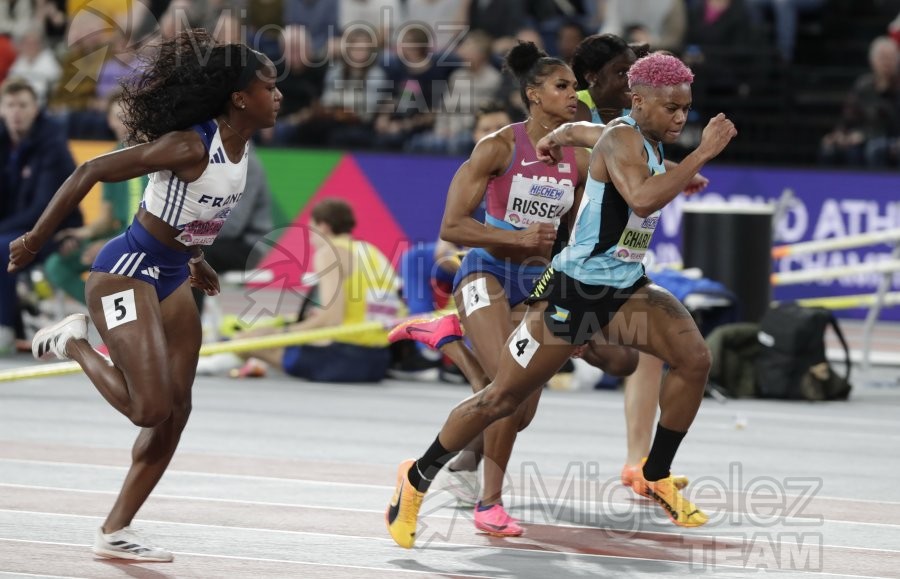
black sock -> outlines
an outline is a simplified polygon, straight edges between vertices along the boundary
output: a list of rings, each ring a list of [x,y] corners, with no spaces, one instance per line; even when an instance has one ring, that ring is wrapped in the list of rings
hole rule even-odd
[[[408,476],[410,482],[415,488],[421,492],[426,492],[434,478],[444,465],[452,459],[458,452],[450,452],[441,444],[438,436],[423,456],[418,459],[412,466],[409,471]]]
[[[686,433],[670,430],[658,424],[650,452],[647,461],[643,467],[643,473],[646,480],[655,481],[668,477],[670,473],[672,462],[680,444]]]

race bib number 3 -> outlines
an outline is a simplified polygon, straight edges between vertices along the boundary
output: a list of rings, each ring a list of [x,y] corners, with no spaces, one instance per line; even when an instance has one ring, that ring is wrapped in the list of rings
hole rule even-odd
[[[479,278],[470,282],[463,287],[463,292],[464,309],[467,317],[472,315],[476,311],[491,304],[486,284],[485,278]]]
[[[101,297],[102,306],[108,330],[112,329],[118,326],[137,319],[136,308],[133,289],[129,289],[124,291]]]
[[[655,230],[658,224],[661,211],[658,211],[647,217],[643,218],[634,213],[631,214],[613,253],[614,257],[622,261],[631,262],[641,262],[645,255]]]

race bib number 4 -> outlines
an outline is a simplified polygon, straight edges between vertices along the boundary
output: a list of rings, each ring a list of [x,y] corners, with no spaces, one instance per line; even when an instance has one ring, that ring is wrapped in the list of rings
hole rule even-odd
[[[661,211],[658,211],[647,217],[643,218],[634,213],[631,214],[613,253],[613,257],[626,262],[641,262],[645,255],[655,230],[658,224]]]

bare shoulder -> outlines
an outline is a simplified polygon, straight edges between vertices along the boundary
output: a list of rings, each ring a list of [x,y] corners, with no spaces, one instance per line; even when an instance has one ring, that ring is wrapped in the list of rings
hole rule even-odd
[[[495,174],[503,171],[511,163],[514,147],[514,135],[512,126],[508,126],[483,138],[477,143],[469,159],[470,164],[478,173]]]
[[[495,154],[500,154],[506,152],[511,154],[514,147],[515,141],[514,129],[509,125],[482,138],[476,146],[477,150],[480,146],[486,153]]]
[[[598,142],[598,147],[607,152],[622,147],[627,147],[643,141],[640,135],[633,127],[625,123],[616,123],[608,126]]]

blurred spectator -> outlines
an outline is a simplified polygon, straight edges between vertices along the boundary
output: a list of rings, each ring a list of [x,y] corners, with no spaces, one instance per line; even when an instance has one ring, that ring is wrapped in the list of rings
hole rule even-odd
[[[498,101],[490,101],[481,106],[476,113],[475,122],[472,133],[472,141],[471,146],[467,152],[471,152],[471,148],[484,137],[498,131],[504,127],[513,123],[513,120],[505,103]]]
[[[258,31],[264,28],[282,29],[285,25],[284,20],[284,9],[283,5],[285,0],[247,0],[247,21],[252,30]]]
[[[318,105],[323,90],[326,68],[324,64],[315,61],[308,35],[304,27],[297,25],[289,25],[279,37],[281,50],[281,57],[276,59],[277,85],[283,96],[281,108],[275,128],[264,132],[263,141],[281,144],[289,144],[298,141],[297,129],[304,121],[309,119],[314,107]]]
[[[2,82],[7,76],[11,67],[17,58],[17,54],[15,46],[9,35],[5,34],[0,34],[0,82]]]
[[[95,90],[95,99],[93,103],[94,109],[105,113],[109,106],[109,99],[120,91],[121,82],[133,76],[137,66],[136,54],[128,45],[128,40],[122,32],[117,32],[109,44],[110,50],[100,69]]]
[[[587,31],[599,31],[605,17],[605,9],[607,0],[583,0],[585,15],[582,23]]]
[[[362,28],[352,28],[342,37],[339,57],[330,60],[325,76],[323,92],[319,107],[311,107],[301,120],[296,132],[298,144],[325,145],[335,147],[368,147],[372,145],[373,133],[372,124],[375,114],[383,103],[390,102],[391,92],[387,75],[378,62],[377,39],[370,30]]]
[[[686,47],[683,56],[684,62],[693,68],[696,75],[694,87],[695,99],[702,103],[709,94],[733,94],[740,90],[742,63],[756,37],[753,30],[747,26],[748,14],[744,0],[701,0],[691,9],[688,19],[688,30],[685,39]]]
[[[472,0],[469,9],[469,22],[472,30],[482,30],[495,39],[506,37],[513,38],[519,30],[527,25],[527,4],[521,0]]]
[[[124,232],[130,223],[140,204],[147,181],[146,175],[126,181],[102,184],[102,200],[98,217],[90,223],[80,227],[62,229],[55,239],[60,243],[59,250],[48,258],[45,267],[45,274],[52,285],[80,302],[85,304],[85,294],[83,274],[88,271],[99,251],[108,240]],[[122,109],[120,95],[116,94],[110,99],[107,114],[107,121],[118,142],[117,148],[122,148],[127,132],[122,120]]]
[[[7,35],[11,37],[18,37],[22,32],[30,27],[34,21],[33,16],[33,2],[29,0],[0,0],[0,35]]]
[[[96,93],[97,80],[106,52],[100,45],[102,41],[99,35],[88,35],[80,37],[76,36],[77,40],[73,42],[63,54],[61,63],[62,73],[55,90],[51,93],[48,105],[51,110],[60,113],[67,113],[72,111],[87,110],[91,106]]]
[[[66,32],[67,21],[66,8],[67,0],[35,0],[35,22],[42,23],[46,37],[51,45],[55,46],[57,42],[61,41]]]
[[[345,31],[350,24],[362,24],[374,27],[378,34],[379,46],[384,47],[392,38],[393,31],[402,17],[402,0],[339,0],[338,20],[341,31]]]
[[[429,24],[431,28],[429,32],[433,40],[433,49],[436,54],[440,54],[452,44],[461,39],[469,23],[469,8],[470,2],[475,2],[479,0],[405,0],[406,6],[406,15],[396,26],[397,30],[401,30],[404,24],[415,22],[421,22]],[[441,25],[440,29],[436,28],[437,23]]]
[[[340,30],[338,26],[338,0],[284,0],[284,22],[285,26],[294,24],[304,26],[311,36],[311,41],[313,49],[316,54],[321,54],[329,51],[330,45],[340,36]]]
[[[821,162],[828,165],[867,165],[871,167],[879,167],[898,164],[898,137],[900,130],[900,50],[890,37],[882,36],[875,39],[870,45],[869,56],[870,72],[858,78],[845,103],[842,115],[835,129],[823,137],[820,149]]]
[[[570,65],[576,49],[585,37],[585,33],[583,28],[579,22],[575,20],[567,20],[561,24],[558,31],[556,43],[557,49],[557,56]]]
[[[0,191],[0,258],[9,261],[9,243],[20,238],[27,245],[22,235],[31,230],[59,187],[75,169],[64,132],[39,106],[36,93],[31,85],[23,79],[8,78],[0,88]],[[0,339],[7,342],[13,336],[12,329],[20,327],[15,274],[8,274],[4,268],[0,275]],[[78,227],[82,224],[80,211],[76,210],[61,224],[60,228]],[[55,242],[42,247],[34,263],[40,263],[55,250]],[[0,345],[0,350],[8,348],[6,343]]]
[[[896,18],[889,24],[888,29],[888,33],[890,37],[894,40],[896,44],[900,47],[900,14],[898,14]]]
[[[414,136],[407,145],[407,149],[413,151],[460,155],[468,153],[472,148],[471,133],[476,117],[473,113],[492,99],[501,82],[501,73],[490,64],[491,48],[491,39],[484,31],[472,30],[459,47],[458,55],[463,64],[451,73],[448,83],[450,92],[444,96],[441,112],[437,116],[433,131]]]
[[[11,75],[27,79],[35,89],[41,106],[45,105],[49,94],[55,86],[61,75],[61,67],[51,49],[45,45],[44,30],[41,26],[31,25],[22,36],[19,41],[19,54],[10,71]]]
[[[119,92],[122,81],[133,75],[137,63],[134,52],[127,47],[127,40],[121,31],[114,31],[102,48],[93,50],[84,58],[91,63],[85,68],[83,60],[68,61],[67,65],[74,67],[74,78],[67,79],[64,73],[55,97],[52,102],[67,113],[65,117],[69,137],[79,139],[108,140],[114,138],[107,122],[107,113],[110,97]],[[94,58],[102,60],[96,70]],[[92,71],[97,70],[95,77]]]
[[[255,268],[264,256],[264,247],[258,242],[273,230],[272,207],[272,196],[263,166],[252,146],[249,153],[246,183],[240,202],[232,210],[217,237],[214,244],[204,249],[205,259],[219,274],[230,271],[245,271]],[[205,293],[195,288],[193,292],[198,308],[202,314]]]
[[[351,234],[356,224],[356,219],[350,206],[344,200],[329,198],[317,203],[311,211],[310,241],[314,249],[312,277],[316,281],[313,302],[317,307],[308,317],[279,331],[293,332],[353,325],[375,321],[388,322],[403,314],[398,294],[399,286],[395,271],[386,257],[371,244],[353,239]],[[261,362],[256,358],[282,369],[292,376],[319,382],[378,382],[385,376],[390,360],[386,333],[382,329],[355,333],[309,345],[296,346],[252,352],[244,356],[251,357],[242,374],[258,375]],[[220,359],[201,360],[197,373],[208,373],[222,370]],[[247,332],[239,336],[272,334],[273,330]]]
[[[213,9],[209,0],[172,0],[159,18],[160,35],[166,39],[174,37],[177,33],[189,27],[201,27],[215,32],[215,27],[220,16],[220,10]]]
[[[446,62],[441,63],[432,50],[432,39],[426,26],[408,26],[397,41],[397,53],[388,70],[388,77],[392,87],[393,101],[375,119],[376,148],[401,149],[410,137],[434,127],[436,113],[441,105],[443,93],[447,90],[448,78],[454,69]],[[481,72],[485,70],[482,65]]]
[[[213,36],[217,42],[224,44],[246,42],[245,33],[245,22],[241,19],[241,14],[236,11],[228,9],[225,9],[220,11],[215,20],[215,24],[212,28],[213,32]]]
[[[607,0],[603,26],[600,32],[614,34],[623,38],[630,42],[649,43],[654,51],[660,49],[676,52],[680,52],[687,25],[687,11],[685,0]],[[639,26],[648,34],[649,38],[629,38],[628,27]]]
[[[793,62],[798,16],[804,13],[811,13],[822,10],[826,0],[746,0],[754,25],[760,29],[764,26],[766,11],[771,11],[774,17],[776,45],[782,58],[786,62]]]

